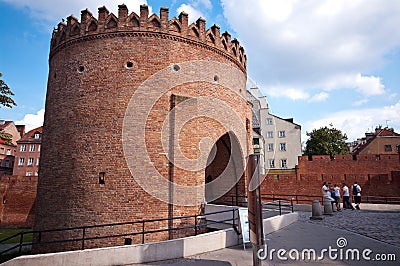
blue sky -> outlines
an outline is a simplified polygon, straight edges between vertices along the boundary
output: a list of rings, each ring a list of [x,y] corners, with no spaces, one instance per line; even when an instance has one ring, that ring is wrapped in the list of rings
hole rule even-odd
[[[348,135],[350,140],[358,138],[379,125],[392,127],[400,133],[400,35],[397,30],[400,23],[400,0],[359,0],[355,1],[337,0],[309,0],[305,1],[293,0],[207,0],[167,1],[153,0],[105,1],[13,0],[0,0],[0,8],[3,14],[0,18],[0,69],[4,80],[15,94],[14,98],[18,105],[12,109],[0,108],[0,118],[26,124],[30,128],[41,125],[43,119],[48,69],[49,47],[52,29],[63,19],[72,14],[79,18],[81,10],[88,8],[95,15],[98,7],[104,5],[112,12],[116,13],[118,4],[126,3],[130,12],[138,12],[140,4],[147,3],[153,13],[159,13],[160,6],[170,7],[170,17],[176,16],[182,11],[188,12],[190,21],[195,21],[200,15],[207,20],[207,28],[217,23],[221,28],[221,32],[227,30],[244,46],[248,60],[248,77],[258,85],[267,99],[274,114],[286,118],[293,117],[296,123],[302,125],[303,137],[307,131],[331,124]]]

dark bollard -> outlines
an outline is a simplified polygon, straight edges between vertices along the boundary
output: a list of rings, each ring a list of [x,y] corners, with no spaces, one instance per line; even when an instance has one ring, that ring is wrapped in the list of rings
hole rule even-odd
[[[317,200],[313,200],[312,205],[312,216],[309,218],[312,220],[322,220],[325,218],[322,215],[321,207],[319,201]]]
[[[332,206],[332,204],[330,200],[324,200],[323,204],[324,208],[324,215],[333,215]]]

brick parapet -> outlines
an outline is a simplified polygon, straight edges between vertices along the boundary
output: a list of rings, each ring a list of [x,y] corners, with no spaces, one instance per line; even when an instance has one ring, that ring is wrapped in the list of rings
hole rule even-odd
[[[107,8],[103,6],[98,9],[98,18],[96,19],[88,9],[81,11],[81,22],[75,17],[71,15],[67,19],[67,23],[60,22],[57,28],[53,31],[50,49],[50,58],[62,48],[78,42],[89,41],[96,39],[113,38],[127,36],[142,36],[158,38],[169,39],[186,43],[204,48],[225,56],[246,72],[246,64],[247,58],[244,49],[236,38],[231,41],[229,33],[225,32],[221,35],[218,26],[214,24],[211,28],[206,29],[206,22],[203,18],[199,18],[196,22],[188,25],[188,15],[183,12],[179,15],[179,20],[175,17],[168,19],[168,8],[164,7],[160,7],[160,17],[153,13],[149,18],[149,11],[147,5],[142,5],[140,9],[140,16],[133,12],[128,16],[128,8],[124,5],[119,5],[118,13],[118,17],[113,14],[108,12]]]
[[[339,155],[334,157],[331,161],[329,156],[313,156],[311,161],[307,156],[299,156],[299,163],[296,167],[295,172],[291,170],[284,172],[271,171],[266,175],[261,187],[263,193],[273,194],[300,195],[307,195],[322,196],[321,188],[324,181],[329,182],[333,185],[336,184],[341,187],[344,181],[349,187],[356,181],[360,184],[363,190],[362,195],[377,196],[400,197],[400,159],[398,155],[369,155],[356,156],[348,155]]]

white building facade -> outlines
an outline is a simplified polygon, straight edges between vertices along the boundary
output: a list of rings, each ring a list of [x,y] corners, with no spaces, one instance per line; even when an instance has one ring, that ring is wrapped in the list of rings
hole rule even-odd
[[[260,173],[266,173],[270,170],[275,169],[294,169],[298,162],[298,156],[302,156],[301,135],[301,126],[293,122],[293,118],[284,119],[270,113],[269,106],[265,96],[259,95],[259,88],[251,88],[247,94],[248,99],[253,105],[253,121],[256,116],[259,129],[255,135],[253,122],[253,143],[254,145],[262,143],[263,151],[260,151],[264,160],[264,164],[260,169]],[[254,146],[254,151],[257,152],[256,146]]]

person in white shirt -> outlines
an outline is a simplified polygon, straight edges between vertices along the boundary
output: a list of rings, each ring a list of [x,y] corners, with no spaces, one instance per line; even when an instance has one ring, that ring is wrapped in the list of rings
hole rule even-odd
[[[352,188],[352,192],[354,197],[354,201],[356,205],[356,209],[360,210],[360,208],[359,206],[361,202],[361,189],[360,185],[358,185],[357,181],[355,181],[353,186]]]
[[[336,207],[338,211],[341,211],[340,204],[341,195],[340,194],[340,187],[335,184],[334,185],[334,192]]]
[[[331,197],[330,193],[330,189],[328,184],[326,183],[328,182],[324,182],[322,188],[322,192],[323,200],[326,201],[331,202],[336,201]]]
[[[350,196],[349,189],[346,184],[345,182],[341,183],[343,184],[342,191],[343,189],[343,208],[349,208],[353,210],[354,210],[354,208],[351,202],[350,201]]]

